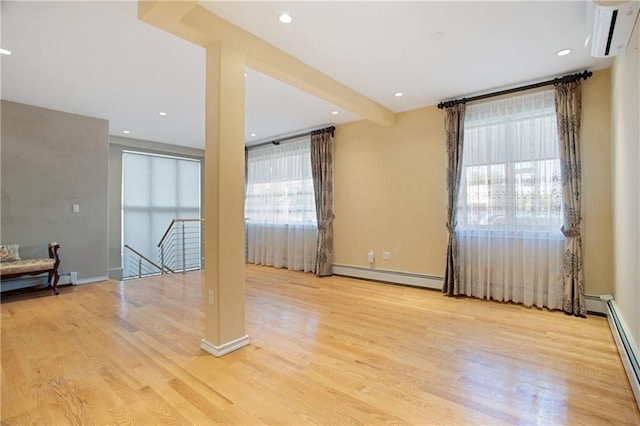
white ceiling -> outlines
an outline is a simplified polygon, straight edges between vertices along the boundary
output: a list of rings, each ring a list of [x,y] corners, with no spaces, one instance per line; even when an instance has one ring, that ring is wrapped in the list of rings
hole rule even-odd
[[[435,104],[444,99],[466,96],[562,75],[570,72],[608,67],[611,60],[591,58],[583,44],[590,30],[586,1],[552,2],[458,2],[454,1],[426,2],[319,2],[219,1],[202,3],[210,10],[316,68],[393,111],[398,112]],[[123,131],[130,130],[130,137],[201,148],[204,144],[204,50],[137,20],[137,2],[58,1],[34,2],[2,0],[0,44],[14,54],[1,57],[2,98],[48,108],[108,119],[112,135],[124,136]],[[356,121],[359,117],[248,68],[246,82],[246,141],[251,142],[327,125]],[[280,24],[276,17],[285,10],[293,16],[292,24]],[[556,51],[572,47],[572,54],[558,58]],[[430,38],[435,31],[445,33],[440,41]],[[406,94],[401,99],[392,95],[400,90]],[[159,117],[158,111],[167,111],[167,117]],[[340,115],[332,115],[331,110],[340,110]]]

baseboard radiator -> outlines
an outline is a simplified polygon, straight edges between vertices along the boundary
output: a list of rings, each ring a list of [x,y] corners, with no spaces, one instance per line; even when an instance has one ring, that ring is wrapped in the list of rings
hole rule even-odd
[[[364,279],[381,282],[404,285],[426,288],[441,291],[443,286],[443,277],[412,273],[386,270],[339,264],[333,264],[333,274],[341,276]],[[588,313],[602,315],[606,314],[603,303],[599,295],[592,295],[586,294],[585,300]]]
[[[381,282],[420,287],[437,290],[441,290],[443,285],[443,278],[434,276],[396,271],[376,269],[349,265],[333,264],[332,270],[335,275],[343,276]]]
[[[639,410],[640,408],[640,367],[638,355],[638,349],[623,319],[620,315],[614,299],[610,296],[602,296],[603,303],[606,307],[609,325],[631,387],[633,391]]]

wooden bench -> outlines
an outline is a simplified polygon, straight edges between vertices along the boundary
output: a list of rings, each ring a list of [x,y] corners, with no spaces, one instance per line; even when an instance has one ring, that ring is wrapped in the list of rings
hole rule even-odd
[[[22,277],[28,275],[39,275],[44,273],[48,273],[48,286],[52,288],[55,295],[59,293],[57,286],[60,277],[58,269],[60,264],[60,260],[58,250],[60,246],[55,242],[50,242],[48,248],[49,258],[37,259],[25,259],[6,261],[0,262],[0,280],[4,280]]]

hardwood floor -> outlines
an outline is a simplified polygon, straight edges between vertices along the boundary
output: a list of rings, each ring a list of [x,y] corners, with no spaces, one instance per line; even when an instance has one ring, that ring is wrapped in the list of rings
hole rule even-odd
[[[586,319],[510,304],[444,297],[438,292],[337,277],[318,279],[311,275],[255,266],[247,266],[247,329],[252,345],[218,359],[198,349],[203,333],[203,303],[200,272],[135,280],[61,288],[59,297],[44,293],[2,298],[2,425],[33,423],[56,425],[71,424],[343,424],[347,423],[475,424],[640,424],[640,416],[605,319],[594,315]]]

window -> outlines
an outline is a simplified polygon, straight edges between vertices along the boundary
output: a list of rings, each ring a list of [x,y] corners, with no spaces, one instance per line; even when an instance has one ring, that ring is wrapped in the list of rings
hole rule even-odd
[[[123,155],[122,206],[122,241],[159,264],[160,261],[157,244],[173,218],[201,218],[201,164],[199,160],[125,151]],[[138,273],[128,269],[133,268],[129,262],[123,261],[123,277],[134,276]],[[195,255],[198,263],[201,256]],[[200,247],[199,242],[193,245]],[[196,238],[201,239],[197,233]]]
[[[458,208],[458,225],[461,230],[465,229],[515,231],[559,231],[562,223],[562,193],[560,178],[560,166],[553,91],[544,92],[468,106],[465,117],[463,167]]]
[[[315,271],[315,260],[317,249],[317,224],[310,154],[310,139],[307,137],[296,141],[250,149],[247,153],[247,178],[245,208],[245,214],[247,245],[247,262],[278,267],[285,267],[292,270]]]
[[[310,143],[308,138],[301,141],[257,148],[248,151],[246,200],[245,207],[245,217],[247,221],[255,223],[288,225],[303,224],[316,226],[316,216],[314,192],[310,156]]]
[[[562,223],[562,196],[559,151],[553,91],[545,91],[466,106],[462,168],[458,200],[456,233],[459,252],[460,282],[465,294],[481,298],[514,302],[557,309],[562,307],[564,239],[560,231]]]

